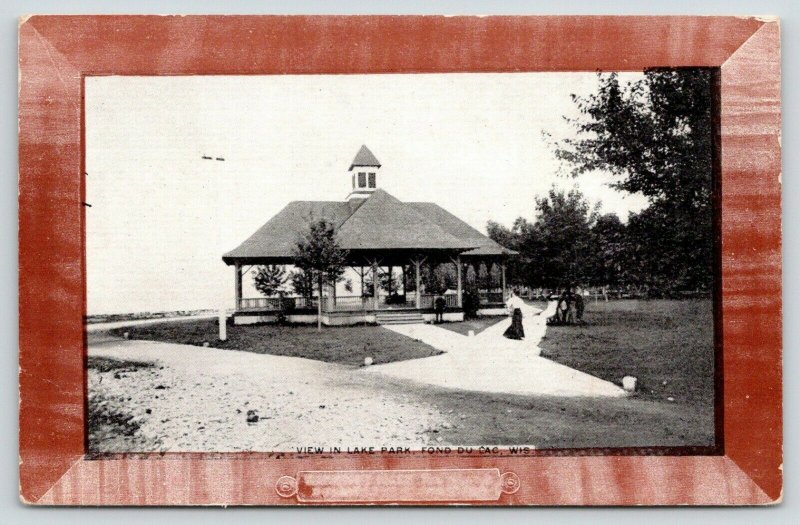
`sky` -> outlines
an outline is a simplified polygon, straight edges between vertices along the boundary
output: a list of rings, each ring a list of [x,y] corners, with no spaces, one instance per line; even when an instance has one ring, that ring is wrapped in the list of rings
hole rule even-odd
[[[646,206],[645,198],[610,189],[613,176],[596,172],[576,178],[566,177],[542,132],[557,140],[574,136],[573,128],[562,118],[579,116],[569,94],[586,95],[597,90],[597,76],[592,73],[460,73],[448,74],[131,77],[88,77],[86,83],[87,224],[87,301],[89,314],[231,308],[234,301],[234,270],[221,261],[222,254],[234,248],[292,200],[344,200],[350,189],[349,164],[362,144],[366,144],[381,162],[378,185],[402,201],[433,201],[484,233],[488,219],[510,226],[516,217],[534,218],[534,196],[546,194],[551,187],[579,188],[590,201],[600,201],[602,212],[616,212],[622,219]],[[620,79],[633,80],[639,75],[625,72]],[[245,278],[245,296],[255,293]],[[207,160],[202,156],[221,157],[225,161]]]

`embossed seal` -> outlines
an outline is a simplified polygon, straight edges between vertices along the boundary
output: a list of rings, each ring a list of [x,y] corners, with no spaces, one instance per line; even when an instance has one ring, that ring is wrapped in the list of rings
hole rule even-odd
[[[294,496],[297,492],[297,482],[294,477],[288,476],[284,476],[279,478],[276,484],[276,491],[280,497],[288,498]]]
[[[520,481],[518,476],[513,472],[506,472],[501,475],[501,491],[506,494],[514,494],[519,490],[520,486]]]

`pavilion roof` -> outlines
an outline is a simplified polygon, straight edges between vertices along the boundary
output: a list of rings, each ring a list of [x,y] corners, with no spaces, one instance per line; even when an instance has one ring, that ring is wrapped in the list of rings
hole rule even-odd
[[[357,252],[374,251],[379,252],[444,250],[471,256],[507,255],[517,253],[503,247],[434,203],[404,203],[379,188],[368,198],[362,201],[336,202],[295,201],[290,203],[235,249],[222,256],[225,263],[232,264],[236,261],[258,263],[286,263],[291,261],[296,244],[306,233],[311,222],[323,219],[331,223],[336,227],[338,241],[342,248]]]
[[[484,256],[507,255],[515,255],[519,253],[504,247],[435,203],[427,202],[411,202],[406,204],[415,208],[432,222],[437,224],[450,234],[473,244],[474,248],[461,254],[463,256]]]

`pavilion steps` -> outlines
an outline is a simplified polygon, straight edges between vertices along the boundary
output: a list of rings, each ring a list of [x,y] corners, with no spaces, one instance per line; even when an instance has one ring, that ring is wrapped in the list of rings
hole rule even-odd
[[[381,325],[398,324],[424,324],[425,321],[423,316],[420,312],[384,311],[375,313],[376,322]]]

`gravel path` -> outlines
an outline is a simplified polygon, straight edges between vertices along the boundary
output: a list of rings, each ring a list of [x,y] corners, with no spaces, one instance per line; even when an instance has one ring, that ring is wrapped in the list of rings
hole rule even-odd
[[[133,341],[97,338],[89,344],[89,356],[152,363],[156,366],[104,371],[89,369],[89,399],[104,400],[110,409],[133,416],[133,422],[140,426],[134,437],[101,440],[94,446],[97,452],[180,451],[296,451],[296,447],[368,446],[417,448],[437,444],[436,433],[438,428],[450,428],[452,423],[435,406],[372,374],[338,365],[303,359],[146,341]],[[248,423],[247,417],[250,410],[257,411],[258,421]]]

